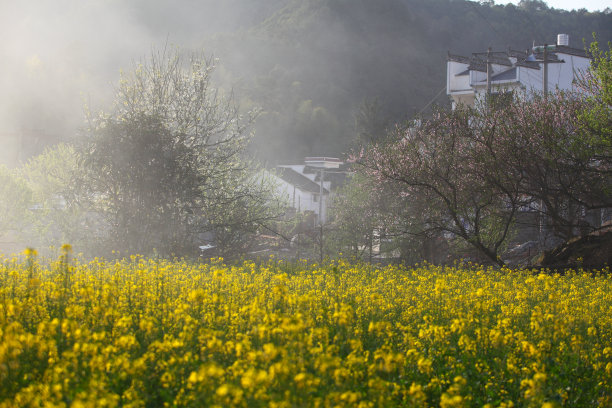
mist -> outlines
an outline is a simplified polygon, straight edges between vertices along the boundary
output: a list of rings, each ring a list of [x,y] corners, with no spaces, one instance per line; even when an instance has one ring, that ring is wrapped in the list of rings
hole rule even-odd
[[[0,0],[0,255],[0,408],[24,406],[223,406],[585,406],[612,406],[612,126],[612,11],[557,10],[538,0],[499,4],[499,0]]]
[[[94,111],[109,108],[121,70],[130,70],[134,63],[150,55],[152,50],[175,46],[186,52],[200,51],[219,58],[216,80],[219,87],[234,91],[244,111],[255,108],[262,110],[250,151],[268,163],[295,162],[308,155],[341,155],[350,150],[359,131],[355,126],[355,116],[363,104],[376,99],[389,126],[414,118],[428,106],[449,104],[441,91],[445,83],[444,74],[446,52],[467,53],[486,50],[487,46],[521,48],[554,38],[558,31],[569,32],[573,47],[583,48],[582,40],[596,31],[604,42],[611,37],[612,16],[601,13],[585,13],[548,10],[535,26],[529,10],[509,5],[476,5],[466,2],[408,0],[362,1],[357,2],[318,0],[300,1],[290,0],[168,1],[92,1],[61,0],[51,3],[39,0],[24,2],[3,2],[0,6],[0,33],[7,40],[0,45],[0,85],[3,91],[0,101],[0,162],[15,166],[41,151],[46,146],[73,138],[84,124],[85,106]]]
[[[257,16],[249,14],[257,9],[236,7],[235,2],[197,1],[182,1],[179,8],[174,1],[91,1],[61,0],[56,2],[38,1],[16,2],[1,2],[0,7],[0,33],[5,40],[0,46],[0,86],[3,90],[0,102],[0,142],[3,148],[0,154],[0,162],[13,166],[42,150],[45,146],[72,138],[79,127],[83,125],[85,107],[95,110],[108,108],[121,70],[128,70],[138,60],[147,56],[154,49],[171,46],[178,46],[184,49],[202,49],[212,35],[237,30]]]

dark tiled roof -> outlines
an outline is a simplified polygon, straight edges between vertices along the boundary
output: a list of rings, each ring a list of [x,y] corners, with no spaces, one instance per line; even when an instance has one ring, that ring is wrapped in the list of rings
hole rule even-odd
[[[448,60],[463,63],[469,64],[468,70],[486,72],[487,62],[487,53],[474,53],[470,58],[456,55],[449,54],[448,55]],[[489,61],[494,64],[508,66],[512,66],[512,63],[505,52],[492,52],[489,57]],[[465,74],[463,73],[458,75]]]
[[[486,64],[487,60],[487,55],[490,62],[494,64],[510,66],[512,65],[512,62],[510,61],[506,52],[493,52],[489,53],[486,52],[482,53],[473,53],[473,58],[477,60],[481,61]]]
[[[548,61],[550,62],[554,62],[561,61],[557,54],[554,53],[554,51],[549,51],[547,57]],[[544,53],[542,52],[534,52],[536,59],[542,61],[544,58]]]
[[[473,53],[471,57],[465,57],[448,53],[448,60],[463,63],[469,64],[468,70],[486,72],[487,54],[489,55],[489,61],[494,64],[509,66],[513,65],[509,58],[512,57],[518,59],[515,65],[535,69],[540,69],[540,64],[536,61],[531,61],[525,60],[530,56],[529,51],[521,51],[508,49],[508,51],[487,53],[485,52]],[[557,54],[560,53],[583,57],[589,57],[586,51],[566,46],[556,46],[556,49],[548,52],[548,59],[550,63],[562,63],[565,61]],[[541,61],[543,58],[543,52],[537,52],[534,55],[537,60]],[[457,75],[465,75],[463,73]]]
[[[448,55],[447,59],[450,61],[451,61],[468,64],[470,63],[470,58],[462,56],[452,54],[448,53]]]
[[[557,46],[555,52],[558,52],[571,55],[589,58],[590,56],[586,51],[582,49],[578,49],[566,46]]]
[[[465,70],[457,74],[454,75],[456,76],[464,76],[469,75],[470,70],[468,69]]]
[[[319,185],[302,174],[288,167],[281,167],[280,165],[277,169],[277,174],[281,179],[290,184],[293,185],[302,190],[313,193],[320,193],[320,187]],[[323,191],[324,194],[328,194],[330,192],[324,188]]]
[[[516,71],[516,67],[514,67],[507,70],[492,76],[491,79],[493,81],[499,81],[516,80],[517,78]]]
[[[331,189],[333,190],[343,185],[346,180],[347,166],[344,162],[339,168],[330,168],[324,169],[324,181],[328,182],[327,181],[331,182]],[[317,182],[320,180],[320,168],[306,165],[304,169],[304,174],[314,174]]]
[[[516,65],[519,66],[520,66],[533,69],[537,69],[537,70],[541,69],[539,63],[535,61],[528,61],[525,60],[521,61],[517,61]]]
[[[342,186],[346,182],[347,176],[345,172],[338,169],[329,169],[329,171],[325,171],[324,177],[324,181],[328,181],[331,182],[330,189],[334,190],[337,188]],[[320,173],[318,173],[315,180],[320,181]]]
[[[315,174],[319,172],[320,170],[320,168],[307,165],[305,165],[304,168],[303,173],[306,174]]]
[[[520,60],[524,59],[529,55],[529,51],[528,50],[524,51],[515,50],[510,48],[508,50],[508,56],[516,58]]]
[[[486,62],[484,62],[477,60],[472,60],[472,63],[468,66],[468,70],[477,71],[486,72],[487,70]]]

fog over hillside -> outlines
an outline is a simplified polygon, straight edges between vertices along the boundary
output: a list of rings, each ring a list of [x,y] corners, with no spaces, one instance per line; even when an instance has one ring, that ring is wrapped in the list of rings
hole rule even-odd
[[[108,107],[121,69],[128,70],[135,61],[164,46],[178,46],[183,50],[201,50],[219,57],[221,65],[217,72],[219,85],[227,89],[232,87],[245,109],[259,107],[263,112],[255,128],[254,151],[267,162],[290,161],[311,154],[339,155],[350,147],[356,132],[356,114],[365,101],[377,101],[382,122],[390,123],[412,118],[431,102],[446,104],[446,96],[439,93],[445,85],[445,60],[447,50],[467,54],[487,48],[528,47],[533,42],[553,41],[558,31],[570,34],[571,46],[582,47],[582,39],[596,31],[603,42],[612,38],[612,15],[603,13],[567,12],[530,7],[534,2],[525,2],[524,7],[482,5],[461,0],[238,0],[128,1],[61,0],[51,1],[0,2],[0,33],[5,40],[0,46],[0,144],[0,162],[15,165],[50,144],[72,138],[84,121],[83,109],[86,104],[95,110]]]
[[[110,100],[121,69],[129,69],[133,62],[148,55],[153,48],[176,45],[184,49],[199,49],[205,45],[205,39],[216,33],[238,30],[254,21],[265,8],[244,7],[233,1],[183,1],[178,8],[173,1],[89,1],[62,0],[55,2],[38,1],[16,2],[1,2],[0,7],[0,33],[5,40],[0,47],[0,85],[3,91],[0,101],[0,137],[5,149],[3,161],[14,162],[12,154],[22,159],[40,150],[43,145],[71,137],[84,120],[83,107],[89,103],[93,108],[107,106]],[[275,5],[279,2],[269,1]]]

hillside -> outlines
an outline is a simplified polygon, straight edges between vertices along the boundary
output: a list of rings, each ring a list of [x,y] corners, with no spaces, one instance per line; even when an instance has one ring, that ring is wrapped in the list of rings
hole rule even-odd
[[[83,123],[84,100],[94,110],[108,108],[120,70],[129,70],[134,62],[149,55],[152,50],[175,45],[184,50],[202,50],[219,58],[221,67],[216,71],[222,88],[233,88],[244,109],[261,106],[263,112],[255,128],[254,152],[270,163],[298,161],[305,155],[340,155],[352,146],[358,132],[366,140],[383,135],[385,125],[411,119],[432,103],[445,104],[449,102],[444,93],[447,51],[464,55],[488,49],[527,48],[533,43],[553,42],[557,33],[568,33],[572,47],[583,48],[583,38],[590,40],[594,31],[604,43],[612,39],[612,14],[549,9],[541,0],[525,0],[518,6],[460,0],[189,0],[149,0],[94,2],[62,1],[63,7],[36,1],[0,3],[0,32],[9,40],[0,45],[3,63],[0,67],[0,79],[4,97],[0,101],[0,141],[5,147],[0,154],[0,162],[14,165],[43,150],[44,146],[72,138]]]
[[[255,104],[263,107],[264,112],[257,126],[255,148],[261,157],[270,161],[297,160],[306,155],[339,155],[351,147],[357,131],[355,116],[365,101],[377,105],[380,117],[387,123],[399,122],[427,112],[426,107],[430,102],[443,105],[449,103],[444,93],[447,51],[465,55],[486,50],[490,46],[496,49],[526,49],[533,43],[553,43],[558,33],[570,34],[570,46],[584,48],[583,38],[590,42],[594,31],[603,42],[612,38],[612,15],[608,13],[570,12],[547,8],[541,1],[526,2],[523,6],[482,4],[461,0],[291,0],[263,21],[249,29],[216,40],[222,51],[221,58],[234,78],[239,79],[239,88]]]

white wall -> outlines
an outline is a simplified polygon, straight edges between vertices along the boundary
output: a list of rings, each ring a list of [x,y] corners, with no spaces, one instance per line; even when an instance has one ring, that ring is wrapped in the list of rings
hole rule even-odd
[[[561,90],[570,91],[577,90],[573,80],[582,72],[584,72],[589,68],[590,62],[588,59],[567,54],[558,53],[560,59],[564,60],[564,63],[548,63],[548,88],[549,92],[555,91],[557,88]],[[539,92],[543,92],[543,64],[540,64],[541,70],[530,69],[525,67],[519,67],[519,75],[520,81],[528,92],[534,91]]]
[[[458,74],[465,71],[468,67],[468,64],[458,62],[454,61],[447,61],[447,94],[450,94],[451,92],[466,91],[471,91],[469,75],[455,76]]]
[[[476,71],[470,71],[469,76],[454,76],[468,68],[468,64],[454,61],[447,61],[447,92],[452,98],[454,108],[460,103],[473,106],[476,99],[481,98],[486,91],[485,85],[487,77],[486,72]],[[559,59],[565,61],[561,63],[548,63],[548,89],[551,93],[557,89],[568,91],[577,90],[574,80],[589,68],[590,62],[588,58],[557,52]],[[541,70],[533,69],[522,66],[517,66],[517,79],[521,85],[517,85],[515,81],[509,81],[501,86],[513,89],[521,89],[528,93],[533,92],[540,92],[544,91],[543,80],[543,64],[540,63]],[[492,64],[493,75],[511,68],[503,65]],[[500,86],[498,82],[492,86]]]
[[[311,211],[318,215],[320,206],[319,201],[319,194],[305,191],[285,181],[277,176],[273,176],[275,179],[278,193],[285,199],[289,206],[290,206],[301,212]],[[328,198],[327,194],[323,194],[323,210],[322,219],[324,223],[327,218],[327,210]],[[331,182],[324,182],[324,188],[329,189]],[[311,178],[309,174],[305,174],[306,177]],[[283,166],[286,167],[300,167],[298,166]],[[314,175],[312,175],[312,179],[314,179]]]

